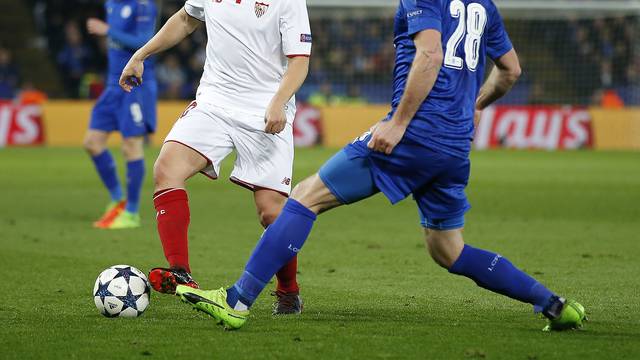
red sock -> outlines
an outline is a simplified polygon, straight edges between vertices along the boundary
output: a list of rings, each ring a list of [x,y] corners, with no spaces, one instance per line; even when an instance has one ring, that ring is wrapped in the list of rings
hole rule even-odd
[[[171,267],[180,268],[190,272],[188,256],[188,228],[190,221],[190,213],[188,203],[188,197],[186,191],[183,189],[170,188],[159,191],[154,194],[154,203],[157,213],[156,217],[158,231],[162,244],[165,256]]]
[[[297,256],[295,256],[282,268],[276,273],[277,280],[277,291],[287,293],[299,293],[299,288],[296,277],[297,275]]]

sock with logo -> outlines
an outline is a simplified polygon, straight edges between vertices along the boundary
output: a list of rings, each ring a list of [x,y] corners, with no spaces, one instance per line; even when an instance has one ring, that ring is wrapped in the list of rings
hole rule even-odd
[[[284,266],[276,273],[277,283],[277,291],[283,293],[299,293],[299,286],[297,282],[297,255]],[[287,182],[287,186],[288,184],[289,178],[284,178],[283,183]],[[267,227],[272,224],[267,224],[266,228]]]
[[[237,310],[241,310],[249,308],[276,272],[286,264],[298,253],[308,236],[316,218],[316,214],[295,200],[289,198],[276,221],[267,228],[254,250],[241,277],[231,288],[227,289],[227,304]]]
[[[105,150],[98,155],[91,157],[97,171],[104,185],[108,190],[113,201],[119,201],[123,199],[123,194],[117,174],[115,162],[109,150]]]
[[[465,245],[461,254],[457,260],[448,271],[451,273],[467,277],[475,281],[478,286],[523,302],[529,303],[534,305],[534,311],[539,312],[549,307],[557,297],[543,285],[533,278],[517,268],[508,260],[500,255],[491,252]]]
[[[191,272],[189,264],[188,249],[188,228],[190,221],[190,213],[187,194],[184,189],[174,188],[160,190],[154,194],[154,205],[156,210],[157,228],[163,248],[165,256],[171,268],[179,268]]]
[[[145,174],[145,170],[144,159],[141,159],[127,162],[127,196],[126,211],[132,213],[137,213],[139,209],[139,200]]]

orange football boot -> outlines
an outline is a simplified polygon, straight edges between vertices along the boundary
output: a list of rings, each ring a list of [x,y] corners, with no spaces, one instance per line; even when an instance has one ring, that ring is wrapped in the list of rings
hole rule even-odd
[[[126,202],[125,200],[116,202],[112,202],[107,208],[105,212],[101,218],[93,223],[93,227],[104,229],[108,228],[115,218],[123,212],[125,208]]]

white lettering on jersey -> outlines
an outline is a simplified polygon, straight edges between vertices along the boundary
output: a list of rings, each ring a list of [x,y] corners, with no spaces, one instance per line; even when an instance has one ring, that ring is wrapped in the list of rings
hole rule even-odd
[[[447,42],[444,62],[444,66],[453,69],[461,70],[465,61],[469,71],[476,71],[477,66],[480,58],[479,52],[481,39],[484,33],[485,27],[487,23],[487,17],[485,8],[481,5],[477,3],[470,3],[466,9],[463,2],[459,0],[453,0],[450,5],[450,14],[452,18],[459,19],[457,27]],[[465,60],[457,56],[456,53],[462,41],[465,36],[465,42],[464,46],[465,54]]]

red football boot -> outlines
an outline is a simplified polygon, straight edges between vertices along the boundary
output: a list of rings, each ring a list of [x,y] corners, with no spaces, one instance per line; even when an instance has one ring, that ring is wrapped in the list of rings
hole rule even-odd
[[[153,289],[161,293],[171,294],[175,294],[175,292],[177,285],[185,285],[199,290],[199,284],[192,278],[191,274],[186,271],[181,269],[161,268],[154,268],[149,273],[149,281]]]

